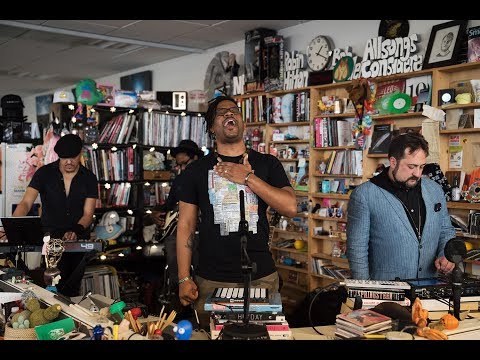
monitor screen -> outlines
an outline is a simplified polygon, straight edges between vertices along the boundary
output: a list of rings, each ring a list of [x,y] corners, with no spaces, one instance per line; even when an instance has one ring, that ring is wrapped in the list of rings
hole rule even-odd
[[[30,245],[43,245],[43,238],[44,234],[41,223],[40,217],[36,216],[25,216],[23,217],[2,217],[1,219],[6,237],[9,245],[17,246]]]

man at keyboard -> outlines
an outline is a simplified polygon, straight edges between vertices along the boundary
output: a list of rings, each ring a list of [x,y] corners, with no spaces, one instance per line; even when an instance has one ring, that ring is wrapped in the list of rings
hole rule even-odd
[[[428,143],[420,133],[407,133],[396,136],[391,142],[388,155],[390,165],[377,176],[355,188],[351,194],[348,204],[347,255],[353,279],[393,280],[397,278],[402,279],[424,278],[436,276],[437,272],[447,273],[453,271],[454,265],[445,258],[444,249],[447,241],[455,237],[455,231],[451,223],[443,190],[438,183],[421,175],[429,153]]]
[[[60,238],[66,241],[73,241],[90,238],[90,226],[93,221],[96,200],[98,196],[97,179],[94,173],[89,170],[80,163],[81,153],[83,145],[79,136],[72,134],[62,136],[55,145],[54,150],[60,158],[56,161],[45,165],[37,170],[27,188],[23,198],[14,211],[13,216],[23,216],[27,215],[39,193],[42,204],[41,218],[43,230],[50,233],[52,238]],[[63,254],[58,266],[61,271],[61,280],[57,287],[59,293],[70,297],[79,295],[81,281],[85,270],[84,253],[80,252]]]
[[[279,293],[279,279],[268,243],[269,228],[266,213],[267,207],[271,206],[281,214],[290,217],[297,215],[297,202],[296,197],[280,161],[270,154],[262,154],[252,149],[248,150],[243,140],[244,126],[241,109],[233,98],[221,95],[210,102],[206,115],[207,129],[209,136],[216,141],[215,151],[191,164],[185,171],[179,191],[179,220],[177,230],[177,253],[180,302],[184,305],[195,303],[202,329],[208,327],[209,313],[204,310],[205,299],[217,288],[241,288],[244,284],[244,274],[242,274],[239,230],[240,210],[239,195],[242,190],[245,194],[245,218],[249,228],[247,250],[250,260],[256,264],[256,272],[252,272],[252,288],[266,288],[270,294]],[[195,280],[190,275],[192,244],[199,210],[201,219],[199,226],[198,267],[195,272]]]

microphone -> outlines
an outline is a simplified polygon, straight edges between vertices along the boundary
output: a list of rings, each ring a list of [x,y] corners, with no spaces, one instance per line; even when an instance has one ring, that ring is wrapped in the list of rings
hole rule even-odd
[[[454,316],[460,321],[460,306],[462,290],[463,280],[463,273],[459,265],[463,260],[466,255],[466,247],[464,241],[456,238],[454,238],[449,240],[445,246],[444,251],[445,257],[451,262],[455,263],[455,266],[452,272],[452,281],[453,303],[453,308]]]

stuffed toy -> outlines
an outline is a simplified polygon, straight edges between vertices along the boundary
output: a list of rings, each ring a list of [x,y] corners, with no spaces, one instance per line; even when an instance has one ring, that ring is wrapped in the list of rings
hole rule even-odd
[[[118,213],[114,211],[110,211],[105,213],[100,221],[95,228],[96,238],[102,240],[113,240],[117,238],[125,232],[122,226],[118,224],[120,219]]]

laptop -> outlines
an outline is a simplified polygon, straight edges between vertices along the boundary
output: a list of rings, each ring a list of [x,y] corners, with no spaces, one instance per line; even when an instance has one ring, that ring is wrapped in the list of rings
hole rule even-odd
[[[39,216],[25,216],[21,217],[4,217],[0,218],[1,222],[2,222],[5,234],[8,241],[8,245],[17,246],[38,246],[36,245],[43,246],[43,241],[44,233],[42,229],[41,221]]]

